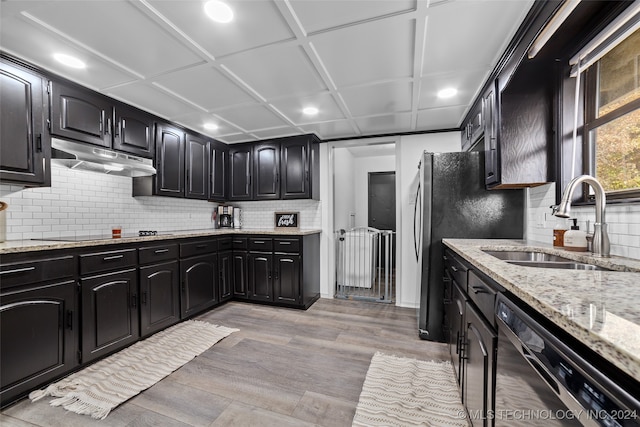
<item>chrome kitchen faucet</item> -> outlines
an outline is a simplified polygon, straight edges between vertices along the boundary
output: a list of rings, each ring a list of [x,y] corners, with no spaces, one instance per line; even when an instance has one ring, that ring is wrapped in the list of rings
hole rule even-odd
[[[566,218],[570,218],[571,197],[577,187],[582,183],[587,183],[595,190],[596,216],[594,225],[593,254],[603,257],[610,257],[610,245],[605,218],[606,197],[602,185],[593,177],[589,175],[582,175],[573,179],[566,187],[559,205],[554,208],[554,215],[559,217]]]

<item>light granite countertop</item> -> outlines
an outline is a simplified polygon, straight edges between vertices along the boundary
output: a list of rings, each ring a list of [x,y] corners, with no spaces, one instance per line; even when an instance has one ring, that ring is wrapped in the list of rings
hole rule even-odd
[[[640,261],[621,257],[599,258],[587,253],[572,252],[544,244],[529,243],[519,240],[505,240],[443,239],[444,244],[551,321],[635,379],[640,381]],[[508,263],[482,251],[484,250],[534,251],[558,255],[578,261],[594,264],[618,271],[569,270],[520,266]]]
[[[229,235],[274,235],[301,236],[321,233],[320,229],[297,229],[293,230],[287,229],[210,229],[206,230],[161,231],[157,236],[135,236],[127,237],[126,235],[121,238],[112,238],[109,236],[95,236],[94,240],[70,241],[64,241],[62,237],[55,240],[17,240],[0,243],[0,255],[7,254],[59,249],[76,248],[111,245],[124,243],[149,242],[184,238]]]

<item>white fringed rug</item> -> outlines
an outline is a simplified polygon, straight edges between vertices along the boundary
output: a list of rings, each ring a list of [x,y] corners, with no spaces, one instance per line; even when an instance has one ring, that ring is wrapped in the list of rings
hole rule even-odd
[[[34,402],[47,396],[57,397],[49,403],[53,406],[61,406],[70,411],[80,414],[90,415],[97,419],[104,419],[115,407],[153,385],[225,337],[238,330],[201,321],[190,320],[177,324],[104,359],[45,388],[31,393],[28,397]]]
[[[465,410],[462,404],[452,365],[448,362],[423,361],[386,355],[378,352],[372,358],[363,386],[353,421],[353,426],[419,426],[468,427],[468,423]]]

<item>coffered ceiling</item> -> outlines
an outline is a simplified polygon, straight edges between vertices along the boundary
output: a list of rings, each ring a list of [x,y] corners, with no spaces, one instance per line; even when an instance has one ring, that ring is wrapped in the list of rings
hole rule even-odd
[[[313,132],[321,139],[456,128],[532,4],[532,0],[227,0],[235,19],[226,25],[212,21],[203,12],[204,2],[192,0],[86,1],[1,1],[0,6],[0,49],[90,88],[227,143],[232,143]],[[71,54],[86,63],[85,69],[68,68],[54,60],[53,53]],[[437,98],[437,92],[446,87],[457,88],[457,95],[447,99]],[[319,110],[316,115],[304,115],[302,109],[311,105]],[[205,122],[219,126],[214,130],[205,129]]]

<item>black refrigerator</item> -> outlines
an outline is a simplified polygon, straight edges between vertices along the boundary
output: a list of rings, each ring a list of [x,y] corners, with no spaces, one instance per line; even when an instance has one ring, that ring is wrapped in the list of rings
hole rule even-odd
[[[501,238],[522,239],[524,235],[524,218],[525,196],[523,189],[496,190],[486,190],[484,183],[484,152],[429,153],[425,151],[420,159],[414,218],[414,238],[419,296],[418,325],[420,338],[433,341],[441,341],[445,339],[443,327],[444,315],[443,238]],[[466,287],[466,283],[460,285]]]

